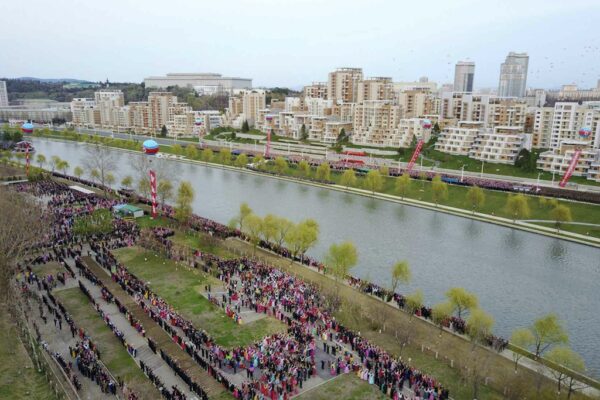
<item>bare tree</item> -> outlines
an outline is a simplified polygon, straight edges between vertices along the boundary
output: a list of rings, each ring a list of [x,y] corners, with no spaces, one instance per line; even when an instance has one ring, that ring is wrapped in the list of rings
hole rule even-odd
[[[114,151],[100,144],[95,144],[93,145],[89,145],[85,147],[86,156],[83,162],[84,165],[88,171],[97,170],[98,172],[98,179],[101,185],[107,184],[107,176],[115,170],[116,166]]]
[[[5,301],[10,300],[9,284],[15,272],[17,260],[26,253],[27,249],[39,241],[48,225],[42,221],[43,215],[40,204],[30,197],[5,188],[0,187],[0,230],[0,300]]]

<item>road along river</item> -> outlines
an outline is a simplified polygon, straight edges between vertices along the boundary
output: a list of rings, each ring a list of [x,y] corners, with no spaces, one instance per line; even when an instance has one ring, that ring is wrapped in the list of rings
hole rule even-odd
[[[432,305],[443,300],[445,290],[458,285],[479,295],[481,307],[492,314],[496,320],[495,333],[508,338],[515,328],[529,325],[536,318],[551,312],[557,313],[569,331],[571,344],[585,359],[593,374],[600,375],[600,252],[597,248],[442,213],[297,183],[195,164],[168,161],[175,180],[190,180],[195,190],[194,213],[226,224],[237,213],[240,203],[244,201],[260,216],[270,213],[284,216],[295,221],[305,218],[313,218],[319,222],[321,229],[319,242],[308,254],[321,259],[332,243],[349,240],[355,243],[359,252],[359,262],[351,273],[382,285],[389,283],[391,266],[397,261],[407,259],[413,272],[412,283],[399,289],[404,294],[419,288],[424,291],[426,304]],[[44,154],[48,160],[55,155],[69,162],[71,169],[84,164],[86,144],[34,138],[33,142],[38,154]],[[130,160],[140,155],[113,150],[118,164],[115,174],[118,183],[126,175],[137,176]]]

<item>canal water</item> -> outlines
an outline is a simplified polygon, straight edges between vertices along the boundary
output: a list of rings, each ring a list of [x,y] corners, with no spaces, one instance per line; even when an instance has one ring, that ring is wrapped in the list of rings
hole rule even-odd
[[[399,289],[404,294],[422,288],[428,306],[443,301],[445,290],[455,286],[461,286],[477,294],[482,308],[493,315],[496,321],[494,332],[507,338],[515,328],[527,326],[536,318],[551,312],[557,313],[568,330],[572,347],[583,356],[593,374],[600,375],[600,249],[437,212],[266,177],[198,165],[170,161],[166,163],[174,181],[189,180],[195,189],[194,212],[198,214],[225,224],[237,213],[240,203],[244,201],[259,215],[274,213],[296,221],[311,217],[320,223],[321,232],[318,244],[308,252],[321,260],[331,244],[345,240],[355,242],[359,253],[359,262],[351,273],[383,285],[390,281],[391,267],[396,261],[407,260],[411,266],[413,278],[410,284]],[[38,154],[44,154],[48,160],[54,154],[69,162],[71,170],[77,165],[84,166],[86,144],[37,139],[32,140]],[[118,183],[126,175],[136,176],[131,160],[142,156],[114,150],[118,166],[115,174]]]

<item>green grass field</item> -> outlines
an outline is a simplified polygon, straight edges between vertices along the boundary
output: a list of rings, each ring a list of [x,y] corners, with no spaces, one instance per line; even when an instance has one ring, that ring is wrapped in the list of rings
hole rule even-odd
[[[83,327],[100,349],[101,359],[112,374],[123,379],[127,386],[137,393],[140,398],[156,398],[160,397],[157,390],[142,372],[114,334],[105,324],[101,318],[96,312],[88,298],[77,288],[68,289],[54,292],[55,296],[59,299],[79,326]]]
[[[18,327],[9,321],[9,314],[3,305],[0,311],[0,330],[3,334],[0,343],[0,399],[31,400],[52,400],[57,399],[52,389],[46,379],[43,373],[38,373],[37,370],[20,340],[17,331]]]
[[[162,297],[186,318],[192,321],[197,328],[205,330],[211,334],[219,344],[227,347],[242,346],[250,344],[272,333],[285,331],[286,326],[273,318],[269,317],[245,324],[238,324],[228,317],[222,310],[211,303],[201,294],[206,283],[211,282],[214,291],[220,282],[214,278],[195,270],[191,270],[153,253],[135,247],[121,249],[114,251],[115,256],[133,273],[139,278],[149,283],[151,288]]]
[[[366,382],[361,380],[354,374],[344,374],[329,381],[314,389],[299,395],[296,399],[303,400],[329,400],[333,399],[356,400],[384,400],[389,398],[381,393],[375,385],[370,385]]]

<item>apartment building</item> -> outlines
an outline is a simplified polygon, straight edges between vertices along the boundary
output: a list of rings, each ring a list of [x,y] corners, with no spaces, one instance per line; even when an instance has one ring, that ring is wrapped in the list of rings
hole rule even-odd
[[[415,141],[420,140],[429,141],[431,137],[431,124],[429,120],[421,118],[403,118],[391,137],[390,143],[391,147],[406,148],[410,147]]]
[[[590,144],[583,143],[580,141],[571,141],[565,140],[560,143],[559,147],[545,152],[541,153],[537,161],[537,167],[542,170],[560,175],[564,175],[573,159],[574,155],[577,150],[582,150],[572,175],[579,176],[585,176],[591,180],[600,181],[600,150],[592,148]]]
[[[72,115],[72,123],[77,126],[88,127],[94,127],[100,124],[100,112],[97,108],[94,99],[88,98],[74,98],[71,102],[70,106]]]
[[[380,100],[378,101],[366,101],[360,104],[356,104],[354,108],[353,131],[351,138],[352,143],[361,145],[382,146],[392,146],[392,142],[395,131],[398,127],[403,116],[403,111],[401,107],[392,103],[393,102]]]
[[[0,107],[8,107],[9,105],[8,95],[6,83],[5,81],[0,81]]]
[[[455,92],[473,92],[474,82],[475,66],[475,62],[459,61],[455,66],[455,70],[454,83],[453,87]]]
[[[442,93],[440,112],[440,119],[450,120],[483,122],[486,128],[494,128],[498,126],[515,126],[524,129],[527,113],[527,102],[523,99],[501,97],[489,95],[475,95],[466,93],[452,92]]]
[[[532,147],[539,149],[546,149],[550,147],[550,141],[552,132],[554,113],[554,107],[541,107],[535,109],[532,135]]]
[[[309,114],[319,116],[328,116],[332,115],[333,111],[333,101],[321,98],[317,98],[306,97],[304,100],[304,110]],[[286,109],[286,111],[292,111],[287,109]]]
[[[491,96],[487,100],[487,113],[484,118],[484,122],[488,128],[503,127],[518,127],[522,130],[524,130],[527,114],[527,103],[524,99],[512,98],[506,98]]]
[[[326,99],[328,98],[328,82],[314,82],[310,85],[304,86],[303,91],[303,97],[313,98]]]
[[[563,141],[579,141],[596,149],[600,148],[600,102],[585,102],[581,105],[573,102],[559,102],[555,104],[549,146],[552,149],[558,149]]]
[[[244,122],[247,121],[250,126],[254,126],[257,121],[259,121],[259,111],[266,108],[266,92],[263,90],[254,89],[256,90],[245,90],[239,91],[236,95],[229,98],[229,106],[226,111],[225,116],[225,122],[226,124],[238,129],[242,127]]]
[[[513,126],[509,126],[503,127],[499,126],[492,129],[488,128],[480,130],[469,151],[469,157],[474,159],[493,163],[514,164],[520,151],[524,148],[530,147],[529,135],[524,134],[522,128]]]
[[[373,77],[358,81],[357,90],[356,102],[361,103],[365,101],[376,100],[392,100],[393,96],[393,88],[392,79],[388,77]]]
[[[118,125],[118,121],[115,118],[114,109],[124,106],[124,96],[121,90],[114,91],[105,90],[99,91],[94,94],[96,106],[100,113],[100,127],[110,129],[114,128]]]
[[[404,110],[406,118],[423,117],[427,115],[439,115],[439,109],[440,103],[439,98],[431,93],[428,89],[424,88],[418,89],[412,89],[404,90],[396,94],[396,101]]]
[[[484,125],[482,122],[460,121],[457,126],[445,127],[440,133],[435,145],[436,150],[450,154],[468,156],[471,149],[480,131],[484,129]]]
[[[340,68],[328,74],[329,76],[327,90],[327,99],[332,101],[337,104],[340,103],[354,103],[357,101],[358,93],[358,83],[363,80],[363,73],[361,68]]]

